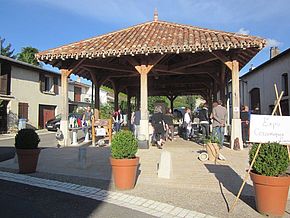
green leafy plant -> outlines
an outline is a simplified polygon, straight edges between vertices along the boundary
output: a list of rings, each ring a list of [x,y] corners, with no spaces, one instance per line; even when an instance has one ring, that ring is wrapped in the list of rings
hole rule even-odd
[[[219,138],[216,136],[212,135],[208,138],[204,139],[204,142],[205,144],[210,143],[217,143],[219,146],[221,144]]]
[[[115,134],[112,140],[111,147],[111,152],[112,158],[119,159],[130,159],[135,158],[138,148],[138,142],[135,138],[132,132],[128,131],[124,130],[126,131],[121,131]]]
[[[288,154],[287,147],[278,143],[269,143],[265,144],[262,144],[262,145],[257,156],[254,164],[252,170],[254,173],[267,176],[277,176],[285,174],[286,171],[289,165],[289,159]],[[258,147],[258,144],[254,144],[249,153],[249,160],[251,164]]]
[[[40,141],[38,134],[32,129],[21,129],[17,134],[15,137],[15,147],[18,149],[35,149],[37,148]]]

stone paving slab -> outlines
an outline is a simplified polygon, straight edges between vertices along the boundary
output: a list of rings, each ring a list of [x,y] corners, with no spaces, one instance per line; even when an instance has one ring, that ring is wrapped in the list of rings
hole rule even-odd
[[[126,194],[118,193],[97,188],[82,186],[76,184],[61,182],[45,179],[37,178],[26,175],[22,175],[6,172],[0,171],[0,179],[24,184],[58,191],[93,199],[106,202],[138,211],[154,216],[159,217],[184,217],[190,213],[194,215],[193,217],[212,217],[205,214],[199,213],[171,205],[160,202],[134,196]],[[165,212],[164,208],[169,208]]]

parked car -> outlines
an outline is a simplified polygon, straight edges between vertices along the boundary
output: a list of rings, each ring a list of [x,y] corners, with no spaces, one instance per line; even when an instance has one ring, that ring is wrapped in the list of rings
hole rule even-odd
[[[60,128],[61,114],[57,114],[55,118],[47,121],[45,125],[46,129],[50,131],[57,131],[57,128]],[[74,113],[70,113],[68,119],[71,117],[75,117],[80,119],[82,119],[82,114]]]

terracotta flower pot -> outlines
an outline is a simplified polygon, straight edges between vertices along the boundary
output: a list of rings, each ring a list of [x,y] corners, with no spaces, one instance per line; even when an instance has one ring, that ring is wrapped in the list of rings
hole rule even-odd
[[[115,159],[111,157],[110,160],[112,167],[114,181],[116,188],[124,190],[134,188],[136,180],[137,166],[138,168],[139,161],[139,157],[137,157],[133,159]]]
[[[208,160],[212,161],[216,161],[218,159],[219,151],[219,147],[217,143],[207,143],[206,146],[206,150],[208,154]]]
[[[38,161],[39,154],[41,149],[37,148],[38,149],[16,149],[17,157],[18,157],[19,173],[24,173],[22,174],[29,173],[33,173],[37,170],[36,169]]]
[[[256,207],[259,212],[265,215],[274,216],[283,216],[286,206],[288,196],[288,192],[290,183],[290,177],[276,177],[259,175],[252,172],[249,172],[254,185],[255,195]]]

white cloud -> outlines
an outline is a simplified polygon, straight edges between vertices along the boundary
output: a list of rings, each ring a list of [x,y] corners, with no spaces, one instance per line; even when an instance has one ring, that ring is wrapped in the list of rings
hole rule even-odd
[[[242,29],[241,27],[237,33],[247,35],[249,35],[250,31],[242,27]]]
[[[266,47],[278,47],[282,45],[282,43],[274,39],[272,39],[268,38],[267,40],[266,38]]]

